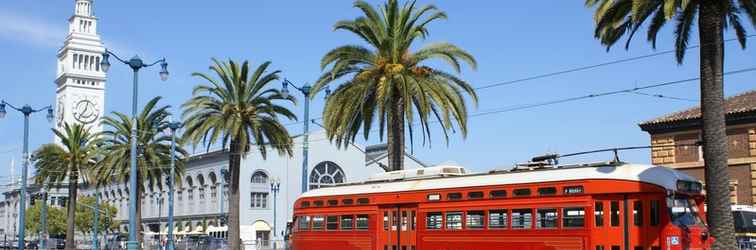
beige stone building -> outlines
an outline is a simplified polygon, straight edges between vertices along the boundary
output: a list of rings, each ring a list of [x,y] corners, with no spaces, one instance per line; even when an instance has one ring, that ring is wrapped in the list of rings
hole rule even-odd
[[[749,205],[756,205],[756,90],[726,98],[726,117],[728,144],[729,172],[731,180],[731,199],[734,204]],[[700,106],[685,110],[667,115],[639,124],[642,130],[649,133],[653,147],[651,158],[653,164],[665,165],[679,169],[704,181],[704,165],[701,147],[695,145],[701,138],[700,128],[701,116]]]

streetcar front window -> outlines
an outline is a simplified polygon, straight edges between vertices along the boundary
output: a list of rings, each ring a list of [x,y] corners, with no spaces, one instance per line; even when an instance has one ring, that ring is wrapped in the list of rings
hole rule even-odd
[[[671,220],[674,225],[683,226],[702,225],[703,223],[699,216],[698,208],[695,201],[687,197],[675,197],[667,199],[667,205],[670,210]]]

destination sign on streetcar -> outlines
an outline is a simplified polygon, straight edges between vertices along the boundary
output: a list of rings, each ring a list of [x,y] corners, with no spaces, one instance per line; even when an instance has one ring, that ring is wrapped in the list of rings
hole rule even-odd
[[[713,241],[704,222],[704,199],[701,182],[690,176],[666,167],[634,164],[613,161],[593,164],[554,166],[540,163],[520,166],[510,170],[471,175],[460,166],[442,166],[385,173],[363,182],[313,190],[302,195],[295,203],[289,238],[294,250],[324,249],[331,250],[470,250],[493,249],[566,250],[664,250],[709,249]]]

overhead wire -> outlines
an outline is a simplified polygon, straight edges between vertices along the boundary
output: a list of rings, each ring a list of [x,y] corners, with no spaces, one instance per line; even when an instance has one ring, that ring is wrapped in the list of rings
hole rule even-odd
[[[666,99],[683,101],[692,102],[699,102],[699,100],[695,99],[684,98],[678,97],[670,96],[659,94],[653,94],[642,92],[636,91],[632,91],[627,93],[638,95],[653,97],[658,98]]]
[[[675,53],[677,49],[669,49],[671,50],[666,50],[643,55],[615,60],[595,64],[576,67],[558,71],[540,74],[507,81],[493,83],[475,87],[472,89],[481,90],[524,82],[572,73],[608,66],[618,64],[630,62]],[[715,43],[710,44],[702,44],[692,45],[685,48],[686,51],[704,46],[710,46]],[[285,127],[301,124],[305,121],[298,121],[284,124]],[[723,40],[722,44],[737,41],[738,41],[737,37]],[[677,98],[666,96],[655,96],[658,98],[685,100],[684,98]],[[756,33],[755,35],[747,35],[745,38],[756,37]],[[323,117],[318,117],[310,120],[319,120]]]

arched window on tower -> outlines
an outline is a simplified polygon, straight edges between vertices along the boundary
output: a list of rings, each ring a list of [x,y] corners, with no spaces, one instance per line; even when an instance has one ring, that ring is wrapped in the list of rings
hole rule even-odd
[[[264,184],[268,183],[268,176],[265,172],[258,170],[256,171],[255,171],[251,178],[251,183],[258,184]]]
[[[335,163],[330,161],[323,161],[325,162],[318,163],[313,169],[310,174],[309,183],[310,181],[309,188],[311,190],[323,187],[333,186],[340,183],[344,183],[346,180],[346,178],[342,168]]]

